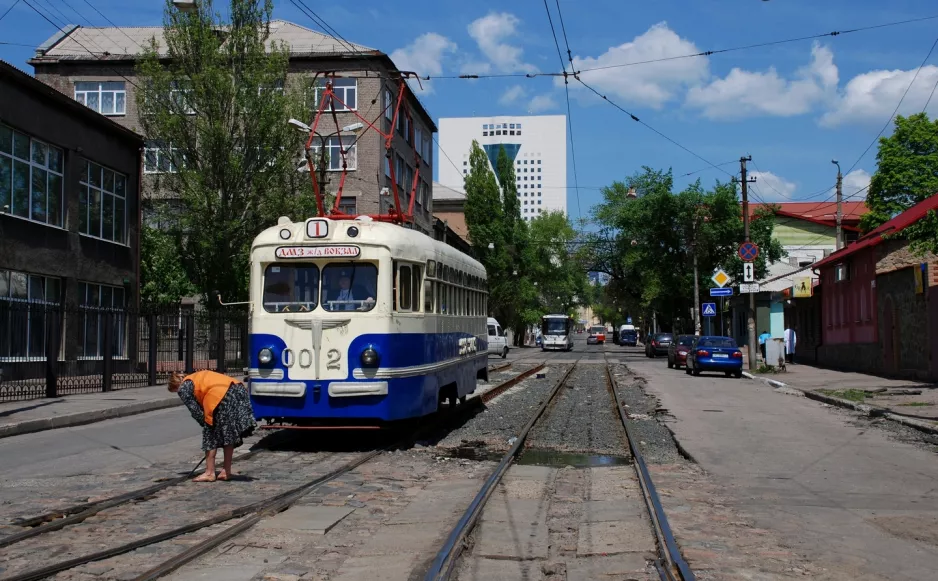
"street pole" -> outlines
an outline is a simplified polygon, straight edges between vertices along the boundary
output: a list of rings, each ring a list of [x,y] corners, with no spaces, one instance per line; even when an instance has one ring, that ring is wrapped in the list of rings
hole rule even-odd
[[[699,291],[698,274],[698,261],[696,243],[696,239],[693,248],[694,293],[694,301],[695,309],[694,313],[695,331],[695,336],[700,336],[701,332]]]
[[[842,225],[842,175],[840,166],[837,160],[832,160],[833,164],[837,165],[838,169],[836,188],[836,250],[842,249],[844,245]]]
[[[757,369],[757,362],[756,351],[757,347],[756,336],[756,327],[755,318],[756,310],[755,293],[749,293],[749,305],[747,323],[749,368],[751,372]],[[741,181],[742,207],[744,227],[744,234],[745,242],[750,242],[750,222],[748,196],[748,183],[746,163],[751,160],[751,156],[740,157],[741,171]]]

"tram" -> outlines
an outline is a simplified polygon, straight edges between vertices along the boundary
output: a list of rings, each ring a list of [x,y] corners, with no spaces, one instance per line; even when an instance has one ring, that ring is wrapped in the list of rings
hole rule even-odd
[[[477,378],[487,376],[487,289],[485,269],[480,263],[452,247],[411,229],[362,216],[355,218],[312,218],[298,224],[281,217],[278,225],[261,232],[252,243],[250,287],[251,319],[249,385],[256,418],[269,426],[300,427],[377,424],[421,417],[436,411],[441,401],[457,402],[475,390]]]
[[[550,315],[544,315],[541,320],[542,350],[558,350],[571,351],[573,348],[573,335],[575,323],[571,317],[561,314],[552,314]]]

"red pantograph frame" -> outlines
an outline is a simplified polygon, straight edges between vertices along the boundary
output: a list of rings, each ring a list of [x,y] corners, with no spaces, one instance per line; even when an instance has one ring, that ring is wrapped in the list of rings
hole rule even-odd
[[[352,110],[334,93],[332,81],[336,75],[329,75],[305,146],[307,164],[310,172],[319,217],[328,217],[336,219],[354,219],[362,214],[351,215],[338,211],[345,182],[348,174],[346,157],[347,151],[342,142],[343,137],[336,113],[335,105],[337,101],[348,112],[352,113],[368,127],[362,130],[365,134],[371,128],[385,139],[385,157],[389,167],[393,205],[388,214],[366,214],[371,220],[401,224],[413,221],[413,212],[420,175],[420,160],[413,135],[414,129],[413,118],[405,101],[407,87],[406,78],[413,77],[419,79],[414,73],[400,72],[400,86],[389,130],[386,134],[376,125],[387,111],[387,105],[374,121],[369,121],[356,110]],[[327,213],[311,150],[313,140],[317,135],[316,131],[328,105],[332,120],[336,126],[335,136],[339,139],[339,147],[342,160],[342,171],[333,207]],[[407,211],[402,213],[391,148],[402,104],[406,105],[403,112],[408,120],[408,140],[413,144],[415,164],[414,178],[411,187],[410,198]],[[351,139],[351,146],[363,136],[361,134]]]

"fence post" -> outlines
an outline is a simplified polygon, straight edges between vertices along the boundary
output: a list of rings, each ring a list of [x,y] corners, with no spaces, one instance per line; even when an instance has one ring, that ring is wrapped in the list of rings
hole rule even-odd
[[[103,352],[103,391],[108,392],[112,390],[113,371],[112,366],[113,361],[112,356],[112,331],[111,327],[112,315],[111,311],[107,310],[101,314],[102,320],[102,334],[101,341]]]
[[[222,310],[218,310],[216,318],[217,320],[217,371],[224,374],[227,370],[226,353],[226,347],[225,343],[226,339],[226,319],[225,314]]]
[[[64,312],[64,304],[58,307],[50,309],[48,306],[44,306],[46,313],[46,328],[47,332],[46,339],[46,398],[57,398],[58,356],[60,341],[61,317]]]
[[[152,313],[147,317],[149,328],[148,351],[148,385],[156,385],[157,369],[158,347],[159,336],[158,331],[158,314]]]
[[[194,353],[195,315],[193,311],[188,311],[185,315],[185,338],[186,342],[185,355],[185,373],[190,374],[194,372]]]

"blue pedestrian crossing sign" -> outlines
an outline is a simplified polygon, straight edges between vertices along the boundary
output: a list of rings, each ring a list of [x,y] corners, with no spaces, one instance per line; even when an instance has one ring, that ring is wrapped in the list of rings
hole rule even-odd
[[[702,308],[702,312],[703,316],[708,317],[716,316],[716,307],[715,303],[703,303]]]

